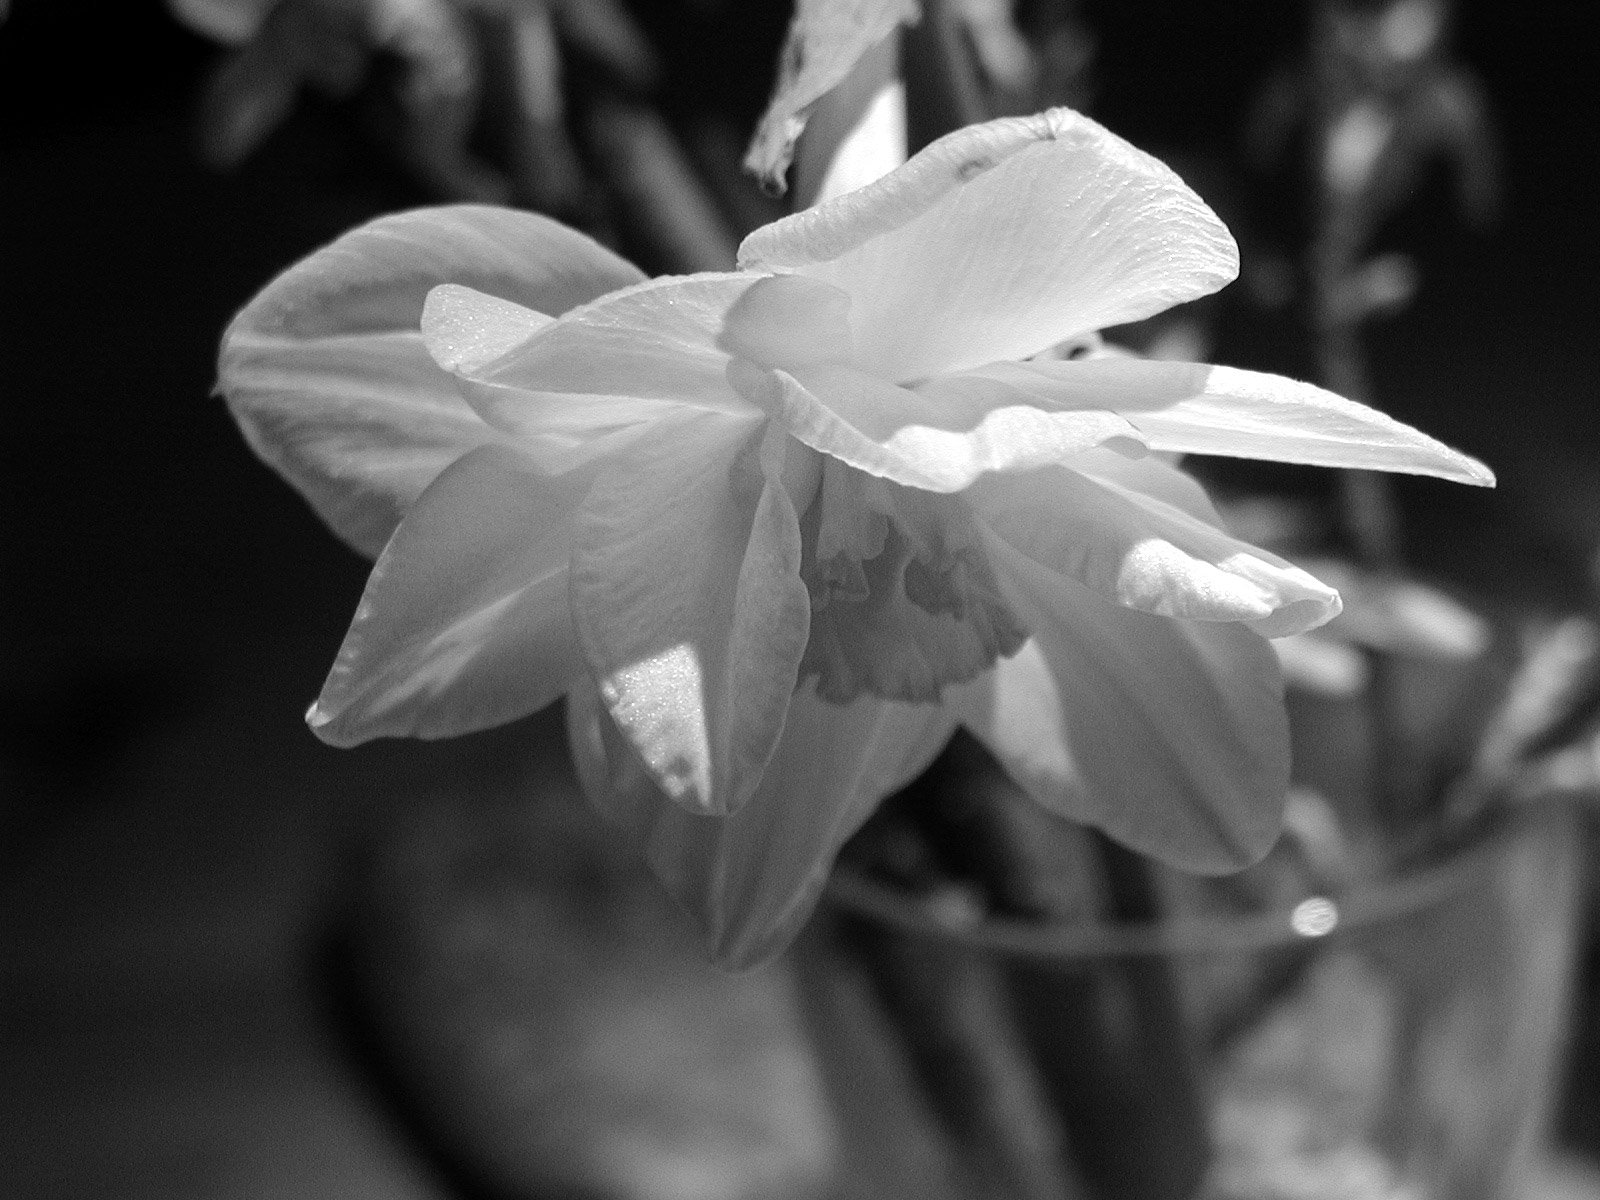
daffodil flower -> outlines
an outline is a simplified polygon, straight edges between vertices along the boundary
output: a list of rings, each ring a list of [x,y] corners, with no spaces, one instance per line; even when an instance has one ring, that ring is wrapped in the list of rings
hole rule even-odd
[[[534,215],[468,206],[399,214],[355,231],[283,275],[238,316],[225,338],[221,384],[249,440],[351,544],[378,557],[355,620],[308,721],[338,746],[386,735],[449,736],[512,720],[565,696],[577,770],[594,802],[632,837],[670,890],[698,917],[718,960],[749,965],[780,950],[814,905],[836,851],[882,797],[920,773],[959,723],[970,727],[1042,804],[1186,868],[1233,870],[1262,855],[1277,834],[1289,768],[1280,676],[1266,637],[1306,631],[1338,612],[1338,594],[1285,560],[1231,538],[1199,487],[1157,452],[1200,452],[1491,481],[1483,466],[1368,408],[1278,376],[1194,364],[1053,356],[1052,347],[1217,289],[1236,273],[1236,247],[1223,225],[1171,171],[1082,116],[1061,110],[964,129],[938,141],[881,180],[752,233],[733,272],[651,280],[581,235]]]

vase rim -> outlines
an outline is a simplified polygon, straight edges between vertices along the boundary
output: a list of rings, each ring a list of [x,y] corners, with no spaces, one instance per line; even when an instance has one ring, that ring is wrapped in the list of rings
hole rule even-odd
[[[916,896],[861,869],[839,864],[828,881],[825,895],[835,908],[921,939],[1022,960],[1068,965],[1084,960],[1110,957],[1191,956],[1271,950],[1321,941],[1423,912],[1481,885],[1488,865],[1509,835],[1534,823],[1535,813],[1523,811],[1489,821],[1454,846],[1443,859],[1388,875],[1363,879],[1339,889],[1308,893],[1295,905],[1239,915],[1175,917],[1151,921],[1052,921],[1021,917],[988,915]]]

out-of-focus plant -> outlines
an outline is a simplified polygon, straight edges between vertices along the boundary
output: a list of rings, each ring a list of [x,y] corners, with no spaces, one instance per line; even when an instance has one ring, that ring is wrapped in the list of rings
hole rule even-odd
[[[677,271],[729,266],[738,240],[723,209],[655,100],[663,75],[660,54],[618,0],[171,0],[170,8],[188,25],[230,48],[212,75],[201,105],[201,144],[206,159],[227,170],[251,156],[308,91],[347,103],[364,118],[363,125],[424,190],[444,200],[509,202],[556,215],[609,239],[618,225],[652,250],[658,263]],[[586,85],[575,96],[567,65],[581,59]]]
[[[1370,250],[1379,226],[1409,200],[1430,166],[1441,160],[1451,165],[1463,209],[1474,223],[1485,223],[1497,208],[1497,157],[1482,90],[1473,75],[1449,54],[1450,9],[1447,0],[1320,0],[1312,6],[1312,41],[1306,60],[1280,70],[1263,90],[1248,132],[1253,154],[1261,163],[1280,158],[1302,133],[1313,191],[1313,234],[1306,256],[1307,303],[1323,383],[1343,394],[1370,399],[1372,389],[1359,332],[1367,321],[1403,310],[1417,289],[1417,270],[1407,255]],[[1367,565],[1394,568],[1401,557],[1392,499],[1381,479],[1354,472],[1345,478],[1345,518],[1358,551]]]
[[[786,173],[797,143],[819,103],[874,77],[903,90],[899,31],[915,31],[910,54],[941,59],[932,72],[915,66],[910,72],[920,85],[935,84],[940,97],[919,96],[913,111],[899,110],[901,137],[923,131],[923,142],[948,130],[948,123],[965,124],[996,116],[1033,112],[1056,105],[1082,107],[1089,91],[1088,77],[1094,42],[1071,1],[1015,6],[1002,0],[799,0],[782,52],[773,97],[753,136],[744,164],[766,187],[781,194],[787,186]],[[813,137],[814,154],[831,158],[841,143],[841,130],[835,129]],[[891,72],[856,72],[857,63],[870,54],[886,55],[895,62]]]

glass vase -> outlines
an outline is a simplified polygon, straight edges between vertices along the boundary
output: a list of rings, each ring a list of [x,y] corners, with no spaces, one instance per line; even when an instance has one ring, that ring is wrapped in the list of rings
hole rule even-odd
[[[979,914],[946,896],[914,893],[858,868],[837,871],[824,910],[798,948],[807,1014],[847,1146],[843,1197],[1059,1200],[1314,1200],[1520,1200],[1533,1194],[1567,1025],[1580,890],[1578,817],[1567,807],[1551,802],[1502,814],[1427,863],[1248,913],[1184,912],[1156,920],[1048,922]]]

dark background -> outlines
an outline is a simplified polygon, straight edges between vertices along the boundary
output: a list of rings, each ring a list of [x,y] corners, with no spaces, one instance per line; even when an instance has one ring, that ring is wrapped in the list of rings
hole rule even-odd
[[[430,1196],[433,1179],[359,1089],[320,1018],[304,949],[338,886],[342,848],[391,820],[401,796],[473,765],[482,748],[384,746],[343,754],[321,747],[299,721],[340,640],[366,571],[246,449],[211,391],[216,340],[229,315],[278,271],[363,218],[426,200],[368,146],[338,106],[312,101],[241,170],[222,176],[202,168],[193,149],[194,93],[216,52],[148,1],[17,0],[0,37],[0,911],[0,1192],[21,1196]],[[1463,0],[1454,44],[1491,96],[1507,177],[1502,215],[1489,230],[1465,229],[1441,178],[1385,229],[1384,244],[1416,255],[1423,279],[1415,304],[1369,337],[1380,407],[1488,461],[1501,475],[1495,494],[1417,480],[1400,484],[1410,557],[1447,580],[1549,610],[1582,605],[1600,524],[1600,424],[1593,417],[1600,371],[1600,211],[1594,185],[1598,19],[1584,0],[1538,4]],[[1252,93],[1301,37],[1295,7],[1278,0],[1088,3],[1098,40],[1096,116],[1137,143],[1201,163],[1219,206],[1252,210],[1237,143]],[[669,106],[677,116],[707,109],[749,125],[762,98],[784,14],[740,17],[741,39],[709,36],[716,5],[640,7],[669,47]],[[1311,356],[1291,316],[1233,315],[1225,324],[1218,360],[1305,375]]]

